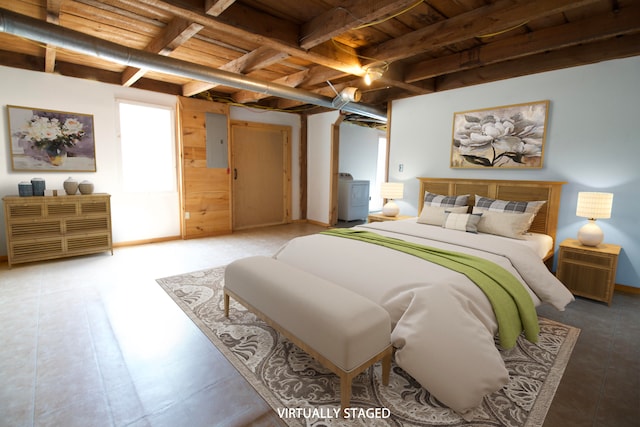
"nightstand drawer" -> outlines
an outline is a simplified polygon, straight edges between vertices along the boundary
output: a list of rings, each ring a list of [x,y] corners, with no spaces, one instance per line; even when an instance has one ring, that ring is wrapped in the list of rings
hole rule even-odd
[[[577,263],[588,265],[595,267],[600,266],[607,269],[611,268],[614,257],[600,254],[596,255],[585,251],[574,250],[576,251],[564,251],[563,256],[564,260],[568,262],[574,261]]]

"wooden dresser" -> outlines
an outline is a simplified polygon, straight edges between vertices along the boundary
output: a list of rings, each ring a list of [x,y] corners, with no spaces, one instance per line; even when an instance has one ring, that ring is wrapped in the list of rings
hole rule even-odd
[[[5,217],[5,225],[9,268],[13,264],[109,251],[113,254],[110,205],[110,194],[93,194],[89,195],[30,197],[7,196],[3,198]]]

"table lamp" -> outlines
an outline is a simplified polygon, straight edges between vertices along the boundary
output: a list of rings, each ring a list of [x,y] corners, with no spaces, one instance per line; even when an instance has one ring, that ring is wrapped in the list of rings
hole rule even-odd
[[[381,197],[388,200],[386,204],[383,207],[382,213],[386,216],[393,217],[397,216],[399,213],[399,208],[394,201],[394,199],[398,200],[403,198],[404,184],[402,183],[395,183],[387,182],[381,184]]]
[[[591,192],[579,192],[578,197],[576,215],[582,217],[588,218],[588,223],[581,227],[578,233],[578,239],[584,246],[596,246],[603,241],[604,235],[601,229],[595,222],[596,219],[601,219],[610,218],[611,214],[613,195],[612,193]]]

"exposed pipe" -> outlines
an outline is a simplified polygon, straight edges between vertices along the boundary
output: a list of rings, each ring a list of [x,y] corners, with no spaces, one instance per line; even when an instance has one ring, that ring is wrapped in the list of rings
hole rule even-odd
[[[204,66],[177,59],[130,48],[76,31],[16,13],[0,8],[0,31],[47,44],[52,44],[59,47],[125,65],[183,77],[215,84],[218,84],[298,101],[328,108],[335,109],[331,98],[311,92],[275,83],[266,82],[246,76]],[[358,114],[385,122],[387,121],[386,112],[374,106],[363,104],[349,103],[339,108],[344,111]]]

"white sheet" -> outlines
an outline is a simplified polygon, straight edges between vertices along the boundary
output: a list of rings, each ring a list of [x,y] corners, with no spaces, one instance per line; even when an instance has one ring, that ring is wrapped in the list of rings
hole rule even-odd
[[[293,239],[274,256],[279,260],[298,267],[359,293],[384,307],[390,314],[392,322],[392,343],[397,350],[395,354],[396,362],[442,402],[464,416],[480,404],[482,397],[503,387],[508,381],[508,373],[494,342],[497,325],[490,303],[482,291],[464,275],[400,252],[353,240],[324,235],[314,235]],[[489,235],[473,234],[420,224],[413,221],[396,221],[366,224],[358,227],[393,237],[426,245],[463,252],[489,259],[510,271],[521,280],[536,306],[546,301],[562,311],[574,297],[546,268],[535,251],[520,241]]]

